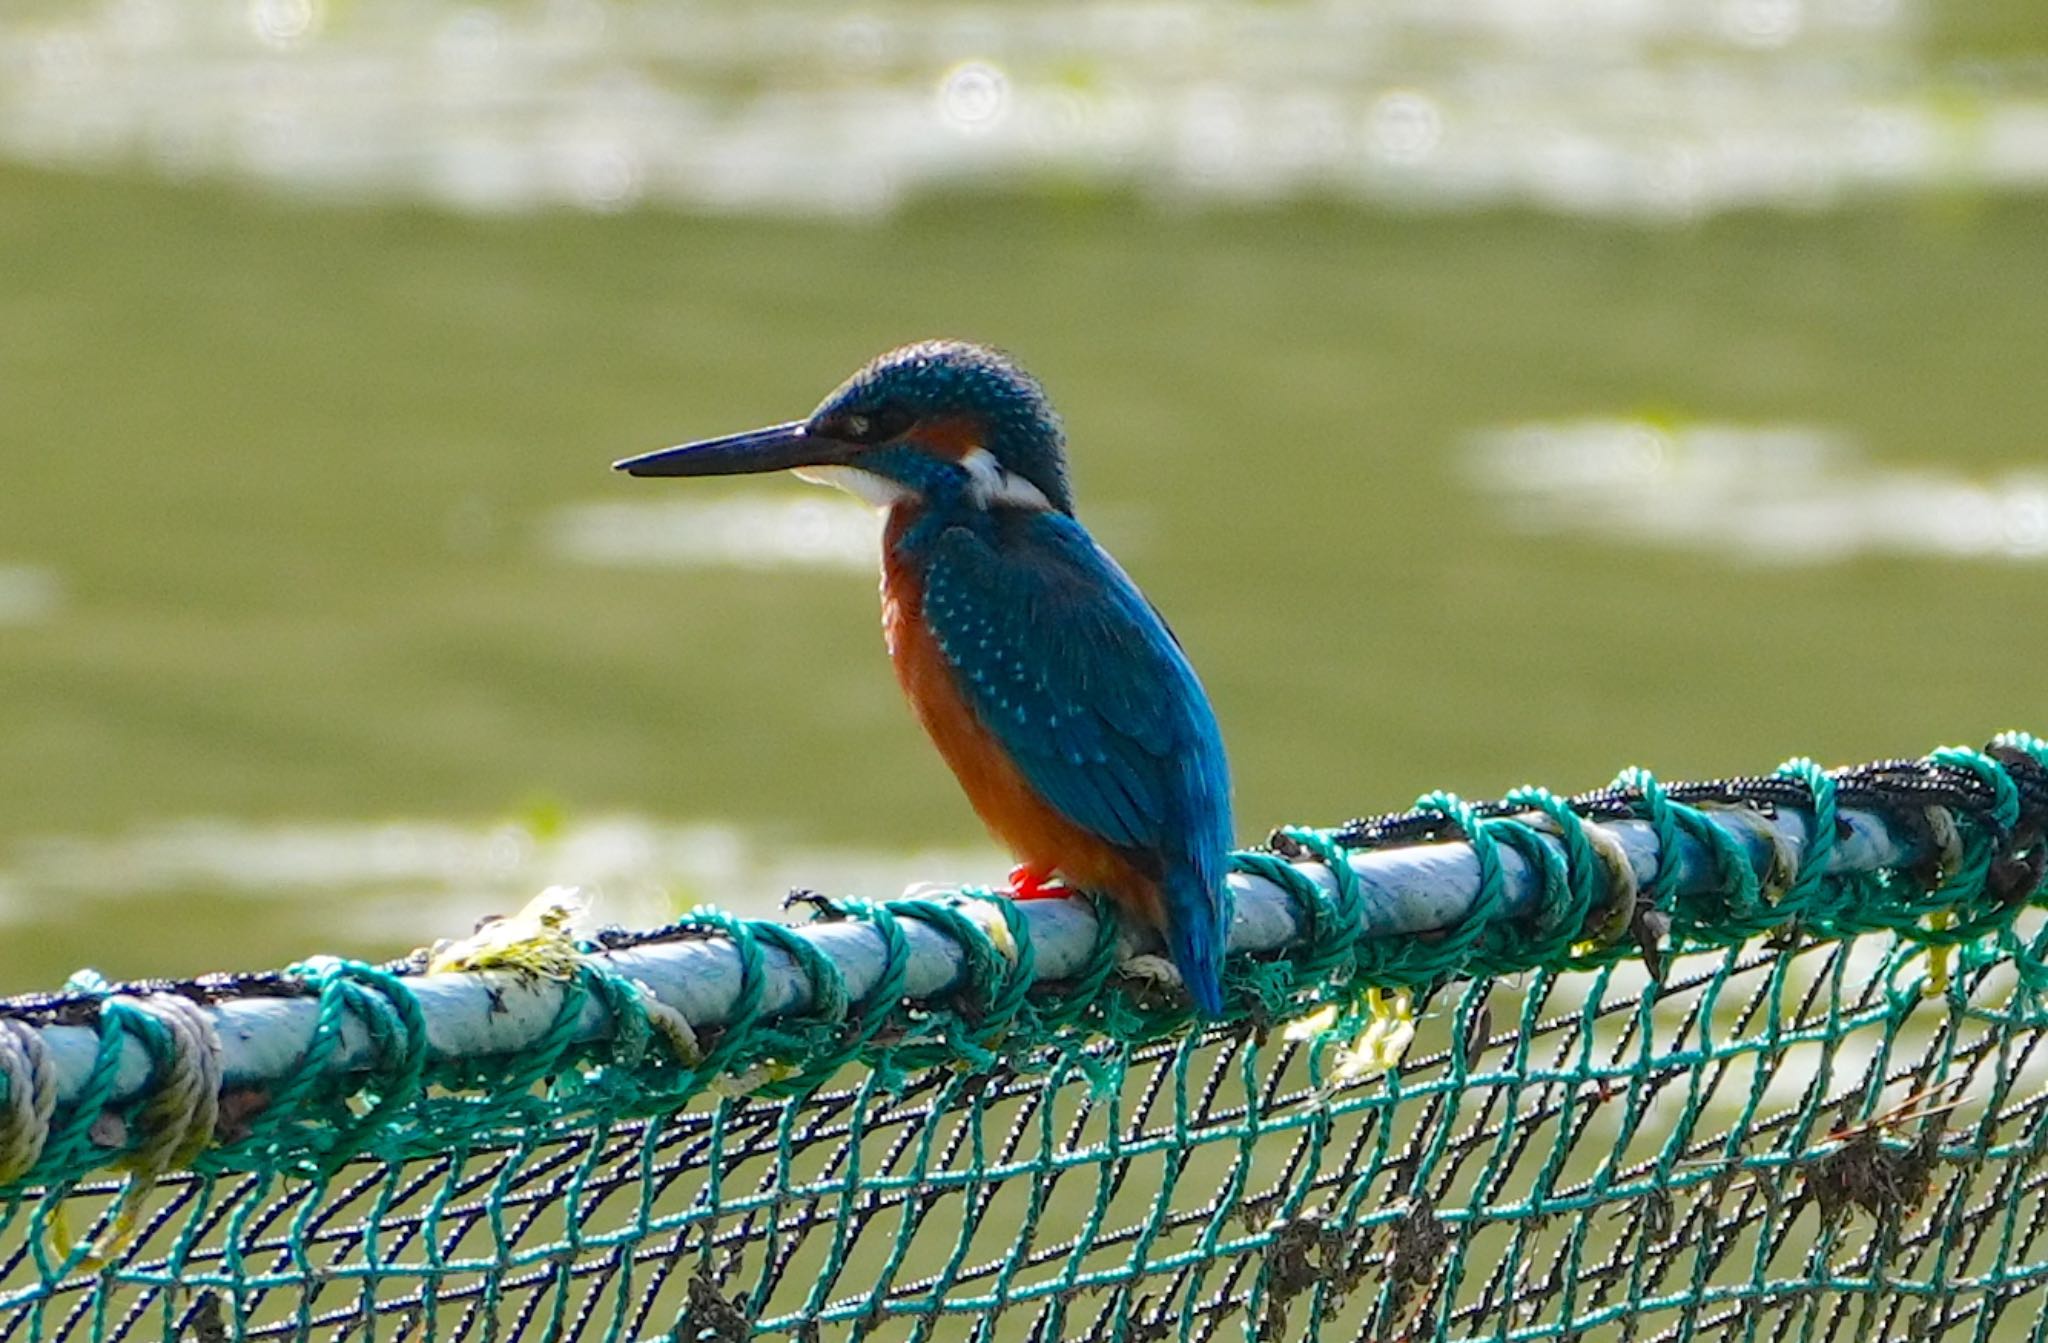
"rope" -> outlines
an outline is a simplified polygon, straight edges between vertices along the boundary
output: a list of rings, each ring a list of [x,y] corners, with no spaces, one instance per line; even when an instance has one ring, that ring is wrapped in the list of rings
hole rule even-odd
[[[113,992],[95,978],[78,981],[87,989],[101,992],[99,1023],[103,1042],[113,1042],[113,1048],[102,1048],[95,1062],[95,1073],[111,1072],[123,1033],[138,1040],[151,1059],[153,1086],[127,1115],[104,1110],[82,1131],[65,1134],[67,1145],[85,1141],[106,1153],[106,1162],[130,1172],[106,1233],[66,1251],[84,1268],[97,1268],[121,1253],[133,1238],[148,1194],[166,1173],[189,1166],[213,1139],[220,1114],[221,1043],[208,1015],[190,999],[171,993],[130,994]],[[73,1239],[60,1218],[52,1228],[59,1242],[69,1246]]]
[[[508,946],[504,972],[478,942],[461,948],[480,971],[553,983],[552,1015],[527,1044],[509,1055],[436,1057],[411,969],[316,957],[281,976],[249,976],[180,992],[124,993],[84,976],[62,995],[0,1003],[0,1185],[56,1185],[119,1162],[142,1188],[167,1169],[235,1170],[282,1166],[320,1177],[410,1125],[427,1144],[544,1114],[549,1103],[663,1113],[704,1092],[769,1099],[809,1094],[858,1059],[879,1070],[888,1089],[941,1065],[981,1073],[1045,1070],[1097,1035],[1132,1044],[1179,1033],[1190,1021],[1184,1001],[1118,974],[1120,923],[1100,896],[1077,895],[1095,930],[1081,969],[1061,982],[1043,981],[1031,925],[1017,906],[983,891],[869,903],[798,894],[820,924],[866,928],[880,951],[879,969],[857,996],[841,966],[801,929],[701,908],[651,933],[606,932],[586,945]],[[1328,1009],[1408,1037],[1396,991],[1426,998],[1455,979],[1606,966],[1634,956],[1661,981],[1675,952],[1740,947],[1759,935],[1833,939],[1886,930],[1927,951],[1939,983],[1949,947],[1974,965],[1995,954],[2034,992],[2048,986],[2048,966],[2012,929],[2016,911],[2041,898],[2048,811],[2048,745],[2013,732],[1980,751],[1946,747],[1917,762],[1891,761],[1830,772],[1797,758],[1768,776],[1672,785],[1632,768],[1605,789],[1568,799],[1531,786],[1489,803],[1427,793],[1408,811],[1325,830],[1290,828],[1232,859],[1233,871],[1284,891],[1296,936],[1276,951],[1233,955],[1225,973],[1235,1016],[1259,1029]],[[1473,898],[1425,936],[1366,935],[1373,900],[1354,858],[1420,844],[1463,844],[1477,872]],[[238,1094],[223,1124],[218,1040],[202,999],[237,995],[312,995],[318,1008],[298,1062],[259,1093]],[[694,1022],[609,964],[610,953],[672,941],[703,941],[729,956],[737,990],[721,1023]],[[1844,871],[1839,861],[1852,810],[1922,832],[1937,861],[1917,870]],[[42,1030],[84,1010],[98,1022],[94,1057],[63,1103]],[[940,999],[908,1001],[912,925],[935,932],[957,955],[958,977]],[[151,1061],[140,1101],[115,1101],[124,1040],[134,1040]],[[766,1010],[771,955],[803,991],[802,1010]],[[1634,819],[1655,836],[1652,863],[1641,873],[1613,827]],[[368,1040],[367,1059],[336,1075],[344,1038]],[[1797,831],[1762,823],[1787,810],[1807,819]],[[476,1095],[467,1101],[429,1099],[434,1088]],[[1705,872],[1684,870],[1684,854],[1701,855]]]
[[[5,1087],[5,1109],[0,1111],[0,1188],[25,1177],[36,1165],[50,1137],[50,1126],[56,1103],[56,1081],[48,1048],[39,1032],[24,1022],[0,1017],[0,1081]]]

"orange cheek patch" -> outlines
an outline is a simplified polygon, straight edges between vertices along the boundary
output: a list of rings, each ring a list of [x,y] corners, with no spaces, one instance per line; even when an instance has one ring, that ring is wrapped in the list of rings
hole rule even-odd
[[[956,461],[964,459],[968,454],[983,447],[985,435],[980,425],[969,417],[956,416],[920,423],[907,437],[911,442],[932,452]]]

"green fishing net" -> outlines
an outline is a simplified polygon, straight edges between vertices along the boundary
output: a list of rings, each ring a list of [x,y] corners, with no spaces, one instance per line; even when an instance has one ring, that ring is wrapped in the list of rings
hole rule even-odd
[[[204,1076],[173,1123],[160,1099],[48,1104],[50,1057],[29,1038],[63,1022],[136,1037],[168,1079],[186,1004],[283,990],[283,980],[18,1001],[0,1016],[0,1071],[12,1081],[0,1137],[42,1126],[35,1162],[0,1195],[0,1338],[35,1340],[745,1340],[2040,1339],[2048,1335],[2048,1021],[2038,815],[1987,784],[1979,807],[1909,796],[1896,813],[1941,808],[1949,862],[1920,871],[1764,874],[1772,926],[1710,935],[1712,905],[1669,903],[1652,881],[1632,918],[1595,907],[1543,963],[1471,973],[1401,958],[1376,983],[1311,948],[1234,966],[1238,1018],[1200,1030],[1112,971],[1046,986],[1017,971],[970,1003],[835,1003],[837,1033],[811,1037],[768,1017],[694,1035],[603,972],[563,989],[562,1021],[588,996],[639,1028],[628,1052],[554,1035],[516,1058],[434,1059],[399,968],[323,965],[292,980],[320,1004],[334,1050],[356,1045],[392,1062],[339,1083],[311,1065],[255,1089]],[[1248,870],[1330,847],[1442,842],[1531,808],[1507,806],[1386,819],[1243,856]],[[728,937],[739,921],[710,921],[681,934]],[[895,922],[932,915],[907,907],[862,915]]]

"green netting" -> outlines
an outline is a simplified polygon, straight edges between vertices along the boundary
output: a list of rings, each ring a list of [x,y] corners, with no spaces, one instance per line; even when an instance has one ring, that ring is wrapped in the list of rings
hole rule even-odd
[[[1759,872],[1716,841],[1727,883],[1696,897],[1655,876],[1625,905],[1577,816],[1643,815],[1671,848],[1718,805],[1787,805],[1782,780],[1663,790],[1645,776],[1566,806],[1532,794],[1480,809],[1440,798],[1406,816],[1292,837],[1240,865],[1275,877],[1282,855],[1341,860],[1345,847],[1432,842],[1531,845],[1540,816],[1563,815],[1543,905],[1510,917],[1480,904],[1458,927],[1374,949],[1340,929],[1347,883],[1300,891],[1310,935],[1284,953],[1232,962],[1240,1019],[1195,1032],[1157,991],[1118,978],[1107,933],[1081,977],[1053,985],[943,902],[839,910],[892,930],[925,919],[978,950],[966,990],[943,1002],[904,1003],[902,973],[860,1002],[830,995],[803,1021],[770,1020],[758,976],[737,1025],[691,1034],[616,974],[590,969],[561,992],[557,1030],[517,1057],[435,1058],[404,973],[325,961],[292,974],[109,996],[101,985],[0,1012],[0,1173],[16,1165],[0,1215],[0,1337],[35,1339],[1209,1339],[2039,1339],[2048,1335],[2048,1013],[2041,825],[2047,775],[1965,752],[1864,799],[1925,828],[1929,862],[1827,873],[1837,789],[1816,771],[1789,775],[1825,822],[1794,868]],[[322,1025],[296,1068],[258,1087],[191,1066],[195,1003],[270,995],[318,1000]],[[82,1100],[51,1105],[39,1030],[90,1023],[108,1060],[127,1033],[147,1047],[153,1085],[121,1104],[113,1066],[92,1069]],[[662,935],[797,943],[771,926],[702,916]],[[318,1065],[354,1031],[382,1064],[337,1081]],[[619,1025],[601,1045],[577,1041],[567,1025],[593,993]],[[1361,1069],[1362,1039],[1412,1031],[1406,1046]],[[1401,1018],[1378,989],[1413,988],[1420,1015]],[[1515,972],[1515,946],[1545,962]]]

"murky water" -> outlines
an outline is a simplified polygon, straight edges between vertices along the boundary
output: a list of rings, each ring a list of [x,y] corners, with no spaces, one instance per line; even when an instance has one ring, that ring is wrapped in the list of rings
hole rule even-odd
[[[599,887],[599,917],[646,923],[698,898],[768,913],[790,885],[883,896],[916,879],[992,880],[1003,867],[900,703],[876,632],[872,514],[796,482],[624,481],[608,462],[663,443],[793,417],[877,349],[938,333],[1005,343],[1046,379],[1068,420],[1083,514],[1170,616],[1210,686],[1231,744],[1241,833],[1398,807],[1426,788],[1591,787],[1633,762],[1676,776],[1908,753],[2048,722],[2041,564],[2048,555],[2048,381],[2044,86],[2020,52],[1958,50],[1932,12],[1884,0],[1499,5],[669,6],[117,1],[15,6],[0,23],[0,728],[0,990],[50,984],[81,963],[128,975],[276,964],[319,950],[383,956],[448,935],[554,881]]]

